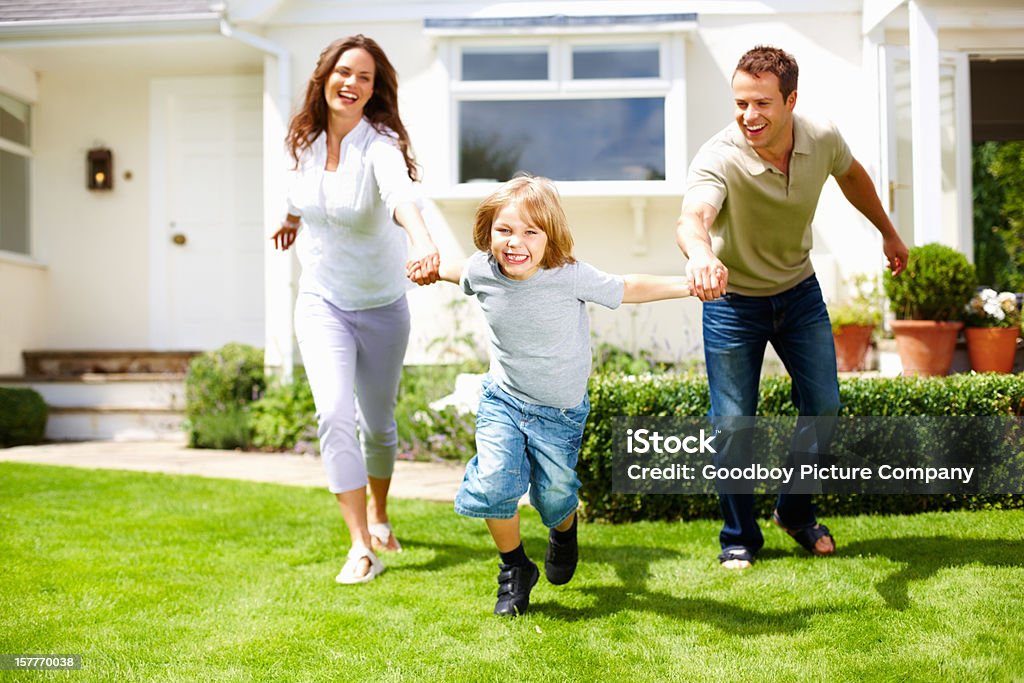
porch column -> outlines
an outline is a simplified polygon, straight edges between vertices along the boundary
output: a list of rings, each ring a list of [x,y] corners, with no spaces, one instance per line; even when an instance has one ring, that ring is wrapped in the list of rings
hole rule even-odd
[[[284,146],[284,139],[291,98],[290,54],[287,48],[263,37],[238,30],[223,17],[220,22],[221,35],[261,50],[264,54],[263,113],[263,169],[264,279],[265,357],[265,369],[288,383],[292,381],[294,361],[293,304],[295,295],[294,278],[294,248],[284,253],[277,251],[269,238],[278,229],[285,210],[285,172],[287,161]]]
[[[940,208],[941,186],[940,91],[939,49],[935,11],[922,5],[921,0],[908,0],[909,22],[911,93],[914,238],[914,245],[942,241],[942,217]]]
[[[286,120],[289,111],[288,60],[268,55],[264,59],[265,79],[263,117],[264,206],[265,244],[264,254],[265,336],[265,365],[267,370],[287,383],[292,381],[295,352],[293,322],[295,257],[293,248],[286,252],[277,251],[269,237],[278,229],[285,210],[285,170],[288,162],[284,147]]]

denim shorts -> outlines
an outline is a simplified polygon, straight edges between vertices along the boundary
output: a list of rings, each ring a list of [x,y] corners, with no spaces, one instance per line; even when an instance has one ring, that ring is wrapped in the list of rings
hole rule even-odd
[[[528,491],[531,504],[538,510],[545,527],[555,527],[569,517],[578,507],[577,492],[581,485],[575,471],[584,427],[591,406],[586,394],[581,403],[573,408],[563,409],[529,403],[507,394],[489,375],[484,378],[481,399],[476,419],[476,456],[468,463],[464,479],[455,498],[455,512],[465,516],[489,519],[510,519],[516,514],[519,499]]]

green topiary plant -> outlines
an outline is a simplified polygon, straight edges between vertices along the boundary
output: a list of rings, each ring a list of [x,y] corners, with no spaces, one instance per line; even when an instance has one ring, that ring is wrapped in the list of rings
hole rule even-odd
[[[192,359],[186,378],[186,416],[190,446],[200,448],[223,448],[248,447],[250,438],[248,419],[249,405],[262,396],[266,386],[264,371],[263,350],[242,344],[229,343],[217,350],[204,353]]]
[[[49,408],[39,393],[29,388],[8,388],[0,387],[0,447],[35,444],[43,441]]]
[[[960,319],[964,307],[974,292],[976,285],[975,268],[964,255],[947,246],[935,243],[910,248],[907,269],[895,278],[888,270],[884,276],[884,287],[891,309],[897,320],[924,320],[943,321]]]

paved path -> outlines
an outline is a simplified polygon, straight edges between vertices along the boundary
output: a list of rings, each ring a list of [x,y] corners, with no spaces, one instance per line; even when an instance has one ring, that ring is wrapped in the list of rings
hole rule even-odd
[[[47,444],[0,449],[0,461],[6,461],[99,469],[111,469],[237,479],[301,486],[326,487],[326,479],[319,457],[305,455],[190,449],[179,443],[94,441]],[[451,502],[462,480],[463,466],[438,463],[400,461],[396,465],[390,495],[397,498],[413,498]]]

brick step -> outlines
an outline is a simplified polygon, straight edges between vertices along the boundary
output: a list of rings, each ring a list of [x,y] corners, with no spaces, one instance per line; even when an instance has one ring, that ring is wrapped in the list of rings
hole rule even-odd
[[[187,372],[188,363],[199,352],[193,351],[104,350],[32,350],[22,352],[25,375],[33,377],[64,377],[95,373],[102,374],[163,374],[182,375]]]
[[[0,386],[31,388],[40,394],[50,408],[45,437],[51,440],[116,440],[183,441],[185,437],[183,430],[185,399],[184,381],[189,361],[197,352],[168,352],[125,350],[44,350],[23,352],[25,376],[0,377]]]

